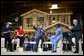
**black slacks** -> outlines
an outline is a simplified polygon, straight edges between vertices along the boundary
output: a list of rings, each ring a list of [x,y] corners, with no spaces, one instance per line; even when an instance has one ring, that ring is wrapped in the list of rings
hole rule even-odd
[[[44,40],[44,38],[43,37],[39,37],[35,39],[36,43],[34,48],[36,49],[33,51],[37,51],[38,49],[39,40],[41,39],[42,40],[41,44],[41,48]]]
[[[19,46],[22,47],[23,47],[24,39],[23,35],[22,37],[18,36],[19,40],[20,38],[20,42]]]
[[[4,35],[5,37],[5,48],[8,50],[12,51],[12,42],[11,44],[12,39],[10,38],[10,34],[6,34]]]

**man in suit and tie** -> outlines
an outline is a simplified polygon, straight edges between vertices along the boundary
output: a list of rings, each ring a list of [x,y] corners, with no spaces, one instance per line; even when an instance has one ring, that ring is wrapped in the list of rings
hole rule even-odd
[[[81,35],[81,26],[76,18],[75,20],[74,18],[73,22],[73,26],[71,27],[69,27],[74,34],[75,34],[76,44],[76,51],[73,53],[78,53],[79,51],[79,42]]]

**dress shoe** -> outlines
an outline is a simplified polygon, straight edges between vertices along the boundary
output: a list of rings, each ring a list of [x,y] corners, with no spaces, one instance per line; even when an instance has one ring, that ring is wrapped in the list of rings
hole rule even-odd
[[[80,53],[77,51],[73,52],[76,53]]]
[[[32,52],[36,52],[38,51],[34,51]]]
[[[50,52],[53,53],[57,51],[55,51]]]
[[[55,50],[54,52],[56,52]]]
[[[14,52],[14,50],[10,50],[10,52]]]
[[[75,46],[74,42],[73,44],[70,45]]]
[[[50,52],[53,53],[55,51]]]

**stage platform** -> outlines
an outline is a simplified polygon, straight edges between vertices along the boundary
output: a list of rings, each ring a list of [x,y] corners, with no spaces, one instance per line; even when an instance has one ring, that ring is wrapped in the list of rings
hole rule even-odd
[[[1,52],[1,55],[83,55],[83,54],[82,50],[80,53],[74,53],[70,51],[65,51],[64,53],[64,50],[62,54],[58,53],[51,53],[51,51],[49,51],[37,52],[28,51],[20,52],[14,51],[16,52]]]

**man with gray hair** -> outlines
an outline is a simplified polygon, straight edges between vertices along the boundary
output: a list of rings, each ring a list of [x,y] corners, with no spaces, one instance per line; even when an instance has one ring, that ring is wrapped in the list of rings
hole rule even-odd
[[[73,22],[73,26],[71,27],[69,27],[74,34],[75,34],[76,42],[76,51],[73,53],[78,53],[79,51],[79,43],[78,43],[80,39],[81,35],[81,25],[79,24],[77,19],[74,19]]]

